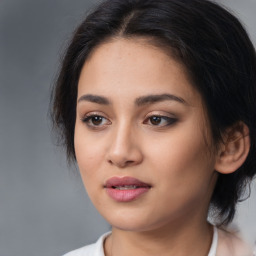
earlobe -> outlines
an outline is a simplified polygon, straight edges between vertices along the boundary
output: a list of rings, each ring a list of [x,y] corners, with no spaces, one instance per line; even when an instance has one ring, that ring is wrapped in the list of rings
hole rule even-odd
[[[240,122],[232,127],[226,130],[223,141],[220,146],[216,159],[215,166],[215,170],[220,173],[224,174],[228,174],[236,171],[245,161],[248,155],[250,148],[250,142],[249,129],[247,125],[242,122]]]

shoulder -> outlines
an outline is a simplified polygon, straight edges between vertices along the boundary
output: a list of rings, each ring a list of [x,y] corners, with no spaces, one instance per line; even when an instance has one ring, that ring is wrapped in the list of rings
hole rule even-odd
[[[83,247],[70,252],[62,256],[104,256],[104,250],[103,246],[105,238],[111,233],[110,232],[103,234],[97,241],[97,242]]]
[[[238,236],[234,233],[229,232],[221,229],[218,229],[218,241],[217,256],[253,256],[253,251],[251,247],[244,241]]]

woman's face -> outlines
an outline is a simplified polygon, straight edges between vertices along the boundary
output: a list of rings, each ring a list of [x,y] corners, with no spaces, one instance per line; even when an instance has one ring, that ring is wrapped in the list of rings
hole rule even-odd
[[[177,223],[184,223],[198,219],[205,220],[210,199],[216,180],[216,175],[214,171],[215,155],[210,152],[211,142],[208,122],[205,118],[201,96],[192,86],[182,66],[163,51],[151,46],[141,39],[115,39],[97,47],[83,67],[79,81],[78,88],[77,115],[75,127],[75,153],[83,181],[89,196],[97,209],[114,228],[137,231],[146,231],[156,229]]]

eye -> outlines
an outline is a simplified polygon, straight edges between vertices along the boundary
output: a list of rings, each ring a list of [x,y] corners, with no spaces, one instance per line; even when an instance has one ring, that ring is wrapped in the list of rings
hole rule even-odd
[[[94,128],[101,127],[111,124],[111,123],[108,119],[104,117],[99,115],[94,115],[94,114],[92,115],[88,115],[81,119],[82,121],[82,122],[86,123],[87,126],[90,127]]]
[[[155,116],[151,116],[146,119],[144,123],[151,125],[156,126],[162,127],[167,126],[174,124],[177,120],[176,118],[173,118],[165,116],[157,115],[153,115]]]

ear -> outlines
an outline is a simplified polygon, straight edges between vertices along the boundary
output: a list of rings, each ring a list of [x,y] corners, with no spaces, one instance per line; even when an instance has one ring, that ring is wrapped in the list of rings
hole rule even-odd
[[[220,173],[224,174],[228,174],[236,171],[245,161],[248,155],[250,147],[250,142],[249,129],[247,125],[242,122],[239,122],[232,127],[227,129],[223,136],[223,143],[222,141],[217,154],[215,165],[215,170]]]

